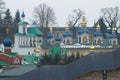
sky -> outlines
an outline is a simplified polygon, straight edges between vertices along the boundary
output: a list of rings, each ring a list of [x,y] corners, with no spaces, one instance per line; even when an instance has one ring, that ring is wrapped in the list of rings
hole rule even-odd
[[[18,8],[20,11],[20,12],[24,11],[26,16],[26,19],[29,23],[31,20],[29,19],[33,19],[34,10],[34,6],[35,7],[42,3],[45,3],[53,8],[55,12],[55,16],[57,17],[57,24],[58,22],[57,26],[65,26],[65,25],[68,20],[69,15],[72,14],[72,10],[74,9],[78,9],[79,8],[85,12],[85,14],[87,22],[87,26],[93,26],[95,20],[96,21],[98,19],[101,14],[100,10],[103,8],[107,8],[114,7],[118,6],[120,9],[120,0],[4,0],[5,4],[6,3],[5,7],[10,9],[11,11],[11,13],[13,16]]]

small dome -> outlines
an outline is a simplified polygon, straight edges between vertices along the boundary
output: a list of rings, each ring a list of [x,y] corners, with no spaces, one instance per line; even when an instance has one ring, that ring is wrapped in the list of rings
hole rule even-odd
[[[22,18],[26,18],[25,17],[24,10],[21,16]]]
[[[85,33],[89,34],[90,33],[88,29],[84,28],[83,28],[79,30],[78,33],[80,35]]]
[[[71,37],[71,33],[67,31],[65,33],[64,31],[63,37]]]
[[[86,23],[85,16],[82,16],[82,22],[81,23],[82,27],[86,27],[87,21]]]
[[[32,25],[37,25],[36,21],[33,21]]]
[[[50,39],[54,37],[55,36],[51,33],[50,32],[47,36],[48,39]]]
[[[8,37],[6,37],[3,42],[3,45],[6,47],[11,47],[12,43],[13,43],[11,39]]]
[[[94,34],[94,37],[103,37],[103,35],[100,31],[96,31]]]
[[[57,38],[56,36],[55,41],[61,41],[61,40],[58,36]]]
[[[109,37],[110,39],[117,38],[117,35],[114,33],[112,33]]]
[[[99,24],[96,26],[96,30],[100,30],[100,25]]]
[[[39,48],[35,48],[34,51],[35,53],[39,53],[40,51],[40,49]]]
[[[95,46],[93,44],[90,46],[90,50],[91,52],[95,50]]]

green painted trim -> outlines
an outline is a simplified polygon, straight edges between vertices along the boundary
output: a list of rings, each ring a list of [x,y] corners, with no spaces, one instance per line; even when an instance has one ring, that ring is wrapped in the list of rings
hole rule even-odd
[[[20,25],[29,25],[29,23],[25,21],[21,21],[17,24]]]

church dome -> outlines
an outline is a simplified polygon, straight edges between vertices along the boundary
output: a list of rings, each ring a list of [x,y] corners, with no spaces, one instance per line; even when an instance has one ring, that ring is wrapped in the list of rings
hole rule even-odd
[[[3,42],[3,45],[6,47],[11,47],[12,43],[13,43],[11,39],[8,37],[6,37]]]
[[[63,37],[71,37],[71,33],[67,31],[65,33],[64,31]]]
[[[62,40],[58,37],[55,37],[55,41],[60,41]]]
[[[25,17],[24,10],[21,16],[23,19]]]
[[[85,28],[83,28],[79,30],[78,33],[79,35],[84,34],[84,33],[89,34],[89,30]]]
[[[39,48],[35,48],[34,51],[35,53],[39,53],[40,51],[40,49]]]
[[[55,36],[51,33],[50,32],[47,36],[48,39],[50,39],[54,37]]]
[[[94,37],[103,37],[103,35],[100,31],[96,31],[94,34]]]
[[[117,38],[117,35],[114,33],[112,33],[109,37],[110,39],[115,38]]]

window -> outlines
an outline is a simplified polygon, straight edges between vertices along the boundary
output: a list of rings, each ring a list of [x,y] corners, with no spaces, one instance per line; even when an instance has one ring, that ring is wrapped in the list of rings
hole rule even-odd
[[[70,44],[70,39],[67,39],[66,42],[66,44]]]
[[[116,44],[116,40],[112,40],[112,44]]]
[[[102,42],[101,38],[100,40],[99,38],[97,41],[97,44],[101,44]]]
[[[18,58],[14,59],[14,64],[20,64],[20,62]]]
[[[85,35],[83,38],[83,43],[87,43],[88,41],[87,42],[87,37]]]
[[[56,43],[54,42],[56,41],[52,40],[52,44]]]
[[[40,38],[39,43],[41,43],[41,39]]]

